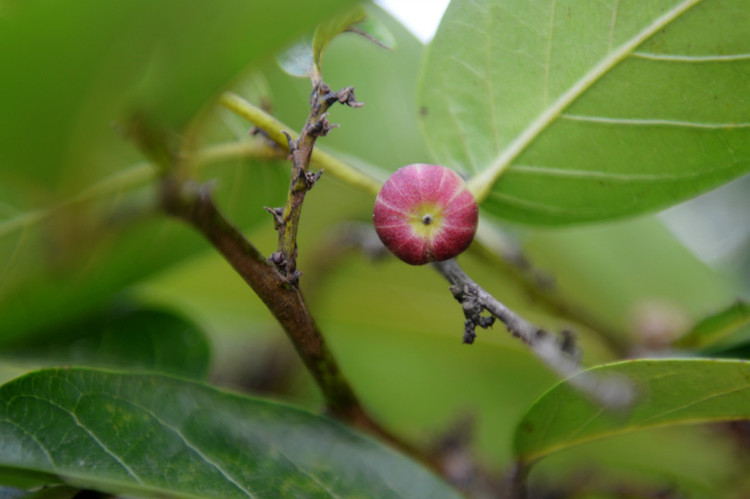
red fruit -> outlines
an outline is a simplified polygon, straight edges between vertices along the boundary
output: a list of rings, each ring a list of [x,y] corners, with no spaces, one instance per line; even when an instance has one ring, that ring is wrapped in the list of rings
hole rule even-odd
[[[413,164],[401,168],[392,174],[380,191],[375,202],[373,218],[375,228],[381,240],[397,257],[412,265],[420,265],[433,261],[441,261],[455,257],[466,249],[474,238],[478,221],[478,204],[460,176],[450,168],[426,164]]]

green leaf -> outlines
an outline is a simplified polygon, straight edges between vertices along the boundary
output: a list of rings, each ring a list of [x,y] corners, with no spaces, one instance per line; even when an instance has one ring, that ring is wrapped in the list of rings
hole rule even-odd
[[[658,0],[586,2],[547,0],[533,4],[519,0],[457,0],[451,3],[430,49],[422,77],[420,105],[424,135],[438,162],[473,175],[469,184],[487,211],[501,218],[532,224],[553,225],[615,218],[664,207],[715,187],[750,170],[750,38],[745,35],[750,21],[750,7],[745,0]]]
[[[388,28],[375,18],[368,16],[366,10],[362,7],[358,7],[318,26],[311,39],[307,38],[294,44],[278,56],[277,60],[282,69],[294,77],[313,77],[322,73],[322,57],[329,44],[339,35],[346,32],[352,32],[363,36],[374,43],[385,48],[393,48],[396,43],[395,38]]]
[[[724,430],[729,430],[730,426],[725,423],[706,427],[686,426],[662,427],[590,442],[546,457],[533,465],[530,480],[532,488],[543,477],[544,485],[554,487],[556,483],[563,487],[587,473],[596,474],[597,483],[609,483],[612,487],[603,486],[597,490],[605,489],[609,491],[617,488],[617,484],[635,485],[625,497],[643,499],[654,496],[655,491],[668,489],[684,498],[730,498],[735,490],[744,490],[747,473],[747,462],[737,458],[737,454],[731,451],[733,444],[730,439],[720,437]],[[578,496],[590,499],[624,499],[618,492]]]
[[[81,368],[41,371],[22,377],[0,388],[0,432],[4,436],[0,452],[0,466],[55,475],[67,483],[106,492],[141,496],[193,498],[243,498],[426,497],[455,498],[459,497],[422,467],[389,449],[326,418],[283,405],[224,392],[209,386],[163,376],[126,374]]]
[[[321,68],[323,54],[330,43],[336,36],[348,30],[354,24],[363,21],[366,15],[365,9],[359,6],[353,9],[319,25],[315,30],[312,36],[295,43],[277,57],[277,61],[283,70],[293,76],[310,78],[319,77],[322,72]]]
[[[314,33],[312,43],[313,60],[316,68],[320,71],[323,54],[330,43],[336,36],[348,30],[351,26],[364,20],[367,14],[363,7],[358,7],[346,13],[330,20],[318,26]]]
[[[210,347],[204,334],[196,325],[181,317],[161,310],[138,309],[125,312],[101,312],[84,320],[65,326],[58,326],[42,335],[35,335],[28,341],[0,350],[1,357],[12,362],[22,362],[36,366],[51,365],[73,365],[143,369],[200,378],[207,376],[211,354]]]
[[[359,34],[376,44],[384,48],[394,50],[397,44],[394,34],[382,23],[376,17],[368,16],[359,22],[349,27],[347,31]]]
[[[312,46],[312,38],[308,37],[300,41],[295,43],[290,47],[282,52],[277,57],[277,61],[280,67],[286,72],[292,76],[303,78],[309,78],[314,74],[315,66],[314,56]]]
[[[750,323],[750,303],[743,300],[739,300],[728,307],[701,320],[684,336],[677,342],[676,346],[683,348],[701,348],[715,343],[725,338],[732,333],[742,327]]]
[[[516,428],[514,443],[516,455],[525,461],[532,461],[550,453],[589,441],[654,427],[750,418],[750,398],[746,395],[750,389],[750,363],[739,361],[680,359],[632,360],[596,367],[587,371],[595,376],[625,376],[634,383],[638,398],[633,406],[625,412],[610,412],[592,403],[564,382],[553,387],[530,408]]]

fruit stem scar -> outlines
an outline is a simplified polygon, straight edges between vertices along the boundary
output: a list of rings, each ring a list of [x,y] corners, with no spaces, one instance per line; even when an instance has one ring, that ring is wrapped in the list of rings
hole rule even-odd
[[[433,220],[433,216],[430,214],[426,214],[422,217],[422,221],[424,225],[429,225]]]

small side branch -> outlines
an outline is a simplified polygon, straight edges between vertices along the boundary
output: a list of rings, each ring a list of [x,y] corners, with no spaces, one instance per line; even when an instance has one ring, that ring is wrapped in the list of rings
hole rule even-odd
[[[557,337],[528,322],[499,301],[470,278],[461,268],[455,260],[450,260],[433,263],[434,267],[451,283],[451,292],[462,305],[466,319],[464,335],[464,343],[474,342],[476,327],[489,328],[496,318],[504,323],[508,331],[523,342],[553,371],[566,378],[574,376],[567,381],[605,407],[621,407],[629,405],[633,398],[632,386],[627,380],[619,378],[600,378],[579,372],[579,351],[571,333],[566,332]],[[480,315],[486,311],[490,316]]]
[[[475,254],[490,264],[499,268],[503,273],[505,278],[512,280],[516,286],[523,290],[533,302],[553,315],[573,323],[582,325],[596,333],[618,357],[626,357],[630,349],[627,343],[617,331],[612,330],[610,325],[603,323],[594,317],[584,309],[563,299],[558,292],[554,277],[536,269],[517,246],[504,238],[496,230],[479,233],[470,249]]]
[[[289,192],[286,205],[282,208],[266,208],[274,218],[274,224],[279,236],[277,251],[269,258],[289,285],[297,287],[300,273],[296,269],[297,247],[296,241],[303,201],[305,196],[322,174],[322,170],[310,173],[309,168],[314,146],[317,138],[328,134],[334,126],[327,121],[327,109],[337,102],[353,107],[361,107],[362,103],[355,99],[353,87],[347,87],[334,93],[327,84],[315,80],[310,100],[310,113],[298,138],[294,139],[285,132],[292,161],[292,168]]]
[[[524,463],[519,461],[511,465],[505,480],[505,492],[504,497],[511,499],[528,499],[527,488],[527,478],[529,471],[529,467]]]

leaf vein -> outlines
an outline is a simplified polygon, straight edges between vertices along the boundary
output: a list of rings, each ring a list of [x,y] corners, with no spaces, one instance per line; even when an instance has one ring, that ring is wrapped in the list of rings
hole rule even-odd
[[[620,118],[601,116],[578,115],[565,113],[560,115],[560,118],[575,121],[597,123],[612,125],[637,126],[685,127],[690,128],[717,129],[750,128],[750,122],[720,123],[708,123],[666,119],[650,119],[628,118]]]
[[[333,499],[340,499],[342,498],[330,489],[315,476],[311,473],[299,467],[299,466],[295,461],[290,458],[282,451],[278,450],[280,456],[287,460],[298,472],[306,476],[318,485]]]
[[[53,458],[44,444],[38,440],[36,436],[25,428],[16,422],[8,418],[2,418],[0,421],[5,422],[15,427],[29,437],[30,437],[43,453],[53,468],[57,468]]]
[[[571,434],[567,438],[568,441],[574,441],[576,437],[582,434],[587,427],[588,427],[605,412],[606,407],[602,407],[598,410]]]
[[[699,63],[712,62],[728,62],[750,60],[750,53],[732,54],[720,55],[722,54],[713,54],[697,56],[676,54],[659,54],[635,51],[632,55],[635,57],[649,60],[675,62]]]
[[[542,431],[538,433],[538,440],[543,441],[545,438],[556,416],[560,409],[561,404],[557,403],[559,404],[555,404],[554,409],[549,415],[546,423]]]
[[[48,404],[69,415],[75,424],[80,428],[108,455],[114,459],[139,485],[143,485],[144,483],[140,477],[135,473],[133,469],[129,466],[113,451],[101,440],[96,435],[92,430],[82,423],[74,411],[70,410],[54,401],[33,395],[22,395],[25,397],[31,398]]]
[[[152,410],[134,402],[120,397],[115,397],[111,394],[106,395],[112,397],[141,410],[148,414],[163,427],[167,430],[173,432],[186,446],[206,463],[215,469],[230,483],[251,499],[254,499],[253,494],[238,482],[218,463],[214,461],[206,455],[197,447],[191,442],[187,438],[180,430],[162,419]]]
[[[750,389],[749,385],[743,386],[722,392],[717,393],[708,397],[704,397],[681,406],[665,411],[642,420],[637,424],[642,425],[650,421],[661,418],[667,415],[687,409],[716,398],[741,392]]]
[[[515,173],[538,175],[544,175],[564,177],[575,177],[583,179],[600,179],[624,182],[641,182],[664,181],[680,181],[701,176],[704,172],[687,172],[679,174],[669,174],[621,173],[601,171],[595,171],[524,165],[513,165],[511,172]],[[731,163],[723,168],[731,168],[735,163]]]
[[[449,59],[460,64],[462,66],[467,69],[472,73],[478,78],[482,79],[486,76],[466,61],[460,58],[453,56],[452,55]]]
[[[513,160],[533,142],[541,132],[548,128],[559,116],[562,112],[611,69],[625,59],[641,44],[692,7],[698,4],[702,0],[684,0],[655,20],[596,64],[565,92],[561,94],[553,104],[548,107],[522,131],[488,167],[469,181],[469,188],[480,203],[489,195],[496,180],[509,167]]]

